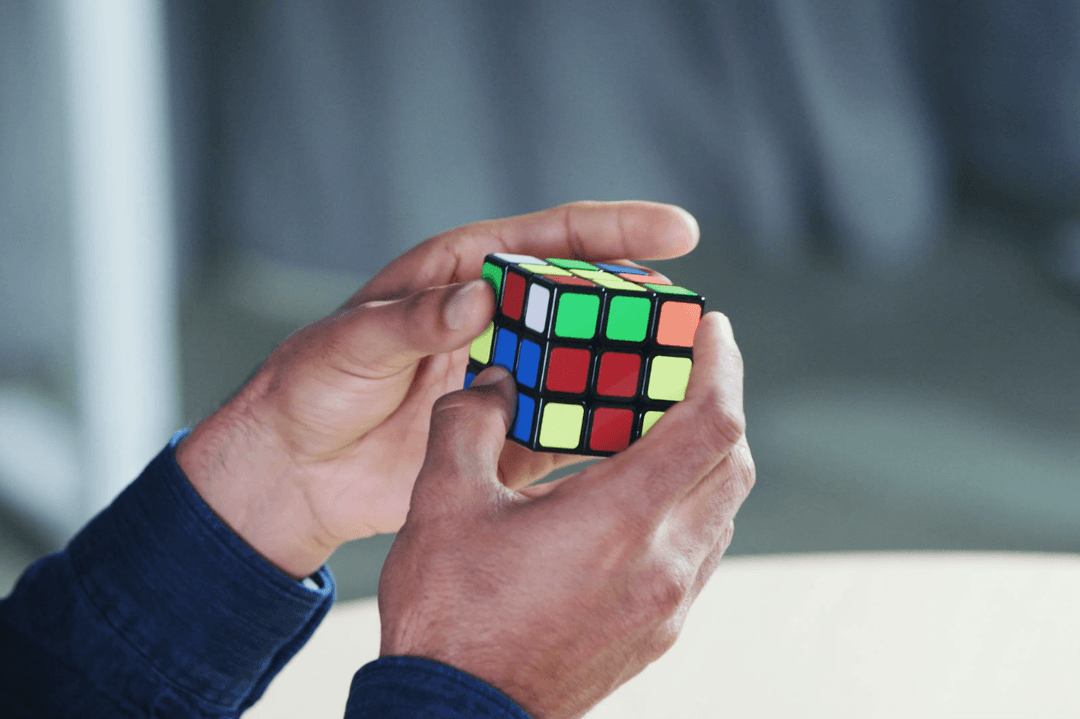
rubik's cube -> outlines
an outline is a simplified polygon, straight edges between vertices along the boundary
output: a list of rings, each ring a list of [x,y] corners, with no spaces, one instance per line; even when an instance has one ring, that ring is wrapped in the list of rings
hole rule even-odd
[[[496,291],[496,310],[493,322],[471,345],[465,387],[486,367],[499,364],[515,374],[518,392],[516,414],[507,437],[528,448],[540,451],[606,456],[620,451],[646,432],[672,404],[684,398],[692,362],[692,345],[705,300],[693,291],[676,286],[637,267],[563,259],[544,259],[514,254],[490,254],[485,259],[482,275]]]

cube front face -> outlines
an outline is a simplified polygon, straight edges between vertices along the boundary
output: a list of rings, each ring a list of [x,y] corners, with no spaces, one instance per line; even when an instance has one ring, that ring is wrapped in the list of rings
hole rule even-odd
[[[494,253],[485,259],[482,275],[496,291],[496,313],[492,324],[472,343],[465,381],[466,388],[481,370],[497,364],[514,373],[518,389],[518,407],[507,437],[533,450],[604,456],[623,450],[648,430],[673,403],[683,399],[692,362],[693,337],[703,312],[704,298],[689,290],[674,286],[640,268],[611,264]]]

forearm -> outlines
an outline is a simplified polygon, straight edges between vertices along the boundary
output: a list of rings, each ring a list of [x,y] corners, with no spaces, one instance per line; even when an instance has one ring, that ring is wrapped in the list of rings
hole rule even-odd
[[[323,588],[311,589],[280,572],[233,534],[199,498],[175,463],[171,446],[161,453],[109,508],[96,517],[65,549],[36,563],[25,573],[13,593],[0,603],[0,706],[18,707],[24,716],[224,717],[237,715],[259,698],[269,681],[305,642],[333,602],[333,581],[325,568],[316,575]]]

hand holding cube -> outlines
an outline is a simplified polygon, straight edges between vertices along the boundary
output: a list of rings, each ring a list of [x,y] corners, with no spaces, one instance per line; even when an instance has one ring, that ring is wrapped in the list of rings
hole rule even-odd
[[[461,368],[467,363],[469,344],[492,317],[494,297],[480,280],[485,256],[493,251],[546,256],[577,254],[599,257],[664,258],[685,254],[697,243],[698,231],[693,218],[679,208],[646,202],[608,203],[585,202],[513,218],[483,222],[441,233],[393,261],[335,313],[292,334],[271,356],[246,386],[180,443],[176,459],[203,499],[241,538],[285,572],[300,578],[314,572],[340,543],[378,532],[397,531],[404,521],[427,441],[431,407],[438,398],[461,386]],[[500,476],[509,487],[524,487],[575,457],[564,454],[534,453],[508,442],[500,461]]]

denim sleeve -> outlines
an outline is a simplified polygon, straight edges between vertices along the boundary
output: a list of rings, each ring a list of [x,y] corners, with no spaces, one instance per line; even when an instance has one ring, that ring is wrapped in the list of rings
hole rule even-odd
[[[93,520],[61,551],[38,561],[25,572],[11,595],[0,602],[0,717],[134,717],[235,717],[260,697],[268,683],[308,639],[334,601],[334,581],[324,566],[315,577],[318,589],[309,588],[280,572],[231,532],[197,495],[175,461],[173,448],[182,435],[178,435],[122,494]]]
[[[346,712],[346,719],[412,719],[422,717],[426,719],[530,719],[518,705],[497,689],[468,674],[442,663],[414,657],[391,656],[381,658],[366,665],[357,672],[353,680]]]

